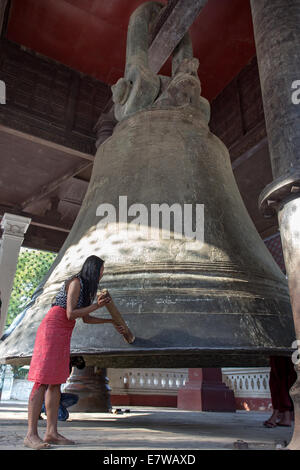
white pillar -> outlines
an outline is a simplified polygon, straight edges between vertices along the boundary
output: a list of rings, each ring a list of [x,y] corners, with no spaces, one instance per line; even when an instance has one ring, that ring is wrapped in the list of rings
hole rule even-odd
[[[3,231],[0,252],[0,287],[2,303],[0,323],[0,339],[1,337],[5,326],[9,302],[18,260],[19,252],[24,239],[24,235],[32,219],[12,214],[5,213],[1,221],[1,227]]]

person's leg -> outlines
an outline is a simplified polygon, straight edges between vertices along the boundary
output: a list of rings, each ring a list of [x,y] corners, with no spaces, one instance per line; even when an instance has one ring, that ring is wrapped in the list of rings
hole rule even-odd
[[[68,419],[69,415],[69,413],[66,407],[64,407],[60,402],[58,413],[58,421],[66,421]]]
[[[55,438],[58,434],[57,429],[57,421],[58,411],[60,399],[60,384],[56,384],[54,385],[50,384],[47,390],[45,397],[45,405],[47,417],[47,427],[45,436],[44,440],[49,437]]]
[[[61,396],[61,405],[62,405],[66,408],[68,408],[72,406],[78,402],[78,395],[73,394],[69,393],[62,393]]]
[[[74,442],[67,439],[63,436],[59,434],[57,430],[58,412],[60,401],[61,392],[60,391],[60,384],[49,385],[46,393],[45,402],[46,409],[47,415],[47,426],[46,433],[44,438],[44,442],[67,445],[68,444],[74,444]]]
[[[24,445],[31,448],[36,449],[49,448],[50,446],[44,443],[38,434],[38,422],[43,402],[46,389],[46,385],[37,383],[35,383],[33,387],[29,398],[28,407],[28,429],[27,434],[24,440]]]
[[[269,385],[271,396],[273,412],[271,416],[262,424],[266,427],[276,427],[277,420],[280,418],[279,406],[280,404],[278,400],[279,396],[280,381],[278,375],[277,357],[270,357],[270,370]]]
[[[291,359],[288,357],[281,357],[281,384],[279,398],[280,402],[279,409],[282,415],[282,416],[277,425],[282,426],[291,426],[292,422],[292,418],[293,404],[291,398],[289,394],[289,390],[293,384],[296,377],[293,375],[291,370],[293,366]]]
[[[289,365],[288,381],[288,385],[289,395],[291,399],[290,392],[290,391],[292,387],[295,383],[297,379],[297,374],[295,370],[295,365],[292,361],[290,358]],[[292,405],[291,416],[291,420],[294,421],[294,406],[292,398],[291,401]]]
[[[72,406],[78,402],[78,396],[74,394],[68,393],[61,393],[61,397],[60,402],[58,414],[58,421],[65,421],[69,418],[69,413],[67,409],[68,407]]]

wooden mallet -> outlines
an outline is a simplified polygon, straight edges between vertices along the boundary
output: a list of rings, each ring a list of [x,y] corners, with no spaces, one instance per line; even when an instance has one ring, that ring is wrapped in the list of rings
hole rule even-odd
[[[135,337],[127,325],[121,314],[112,299],[108,304],[105,305],[105,306],[109,312],[113,320],[118,326],[122,326],[124,327],[126,331],[123,335],[124,338],[127,343],[131,344],[135,341]],[[107,289],[102,289],[99,293],[103,295],[101,296],[105,296],[109,295],[109,293]]]

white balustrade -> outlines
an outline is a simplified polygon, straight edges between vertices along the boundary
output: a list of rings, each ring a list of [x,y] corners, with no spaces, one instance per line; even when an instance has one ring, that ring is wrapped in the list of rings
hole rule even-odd
[[[235,397],[243,397],[270,398],[269,380],[269,376],[270,368],[269,367],[265,368],[223,368],[222,371],[223,382],[231,389],[234,391]]]
[[[188,378],[188,369],[107,369],[107,375],[109,378],[109,384],[112,390],[112,394],[120,395],[125,394],[146,394],[144,395],[156,394],[177,395],[178,389],[185,385]],[[231,389],[233,390],[236,397],[247,397],[270,398],[269,381],[269,368],[222,368],[222,374],[223,382]]]
[[[130,393],[131,394],[156,394],[177,395],[178,389],[184,385],[188,378],[188,369],[107,369],[107,375],[109,378],[109,385],[112,389],[112,393],[117,395]]]
[[[109,379],[109,385],[112,390],[111,393],[115,395],[135,394],[156,395],[177,395],[179,388],[183,387],[188,379],[188,369],[141,369],[134,368],[130,369],[107,369],[107,375]],[[223,382],[234,391],[235,397],[270,398],[269,381],[269,374],[270,368],[222,368],[222,374]],[[26,380],[13,379],[13,375],[8,365],[5,377],[5,383],[2,392],[2,401],[11,399],[20,400],[27,400],[31,390],[33,383]]]

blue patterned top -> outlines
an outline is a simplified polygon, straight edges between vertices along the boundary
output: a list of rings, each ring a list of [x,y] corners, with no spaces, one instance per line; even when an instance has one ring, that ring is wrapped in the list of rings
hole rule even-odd
[[[66,309],[67,307],[67,303],[66,282],[68,281],[65,281],[62,286],[60,290],[56,296],[55,302],[51,305],[54,306],[60,306]],[[76,308],[80,308],[84,306],[84,297],[83,286],[83,282],[80,276],[75,276],[79,279],[80,283],[80,292]]]

